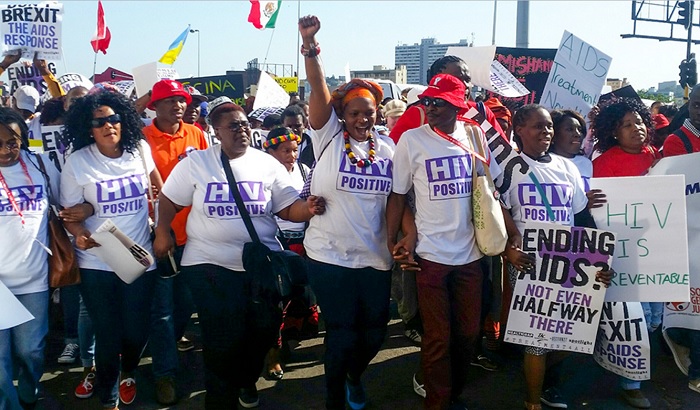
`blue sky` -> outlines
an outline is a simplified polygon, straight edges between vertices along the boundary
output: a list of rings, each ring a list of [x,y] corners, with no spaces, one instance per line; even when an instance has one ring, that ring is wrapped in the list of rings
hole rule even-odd
[[[263,63],[270,44],[267,62],[297,65],[297,1],[283,1],[276,30],[259,31],[246,21],[251,4],[247,1],[121,1],[104,0],[103,5],[113,40],[106,55],[98,54],[97,73],[110,66],[129,72],[136,66],[158,60],[172,42],[189,24],[201,33],[201,75],[219,75],[230,69],[244,69],[248,61],[257,58]],[[426,37],[434,37],[439,43],[454,43],[467,38],[478,46],[491,44],[494,1],[301,1],[301,14],[318,14],[322,24],[318,37],[327,74],[342,75],[346,62],[353,69],[368,69],[375,65],[394,66],[394,45],[415,43]],[[661,81],[678,80],[678,64],[685,55],[685,43],[635,39],[621,39],[619,34],[632,33],[631,1],[531,1],[530,6],[530,25],[529,44],[531,48],[557,48],[564,30],[568,30],[613,57],[609,77],[627,77],[636,88],[647,88]],[[57,62],[59,72],[79,72],[88,76],[92,74],[94,54],[89,41],[95,29],[97,1],[64,1],[63,34],[64,61]],[[496,45],[515,47],[516,1],[499,0],[498,5]],[[190,34],[182,52],[174,66],[182,77],[197,76],[197,34]],[[668,25],[648,24],[637,28],[646,34],[660,35],[668,32]],[[685,30],[677,31],[677,35],[685,36]],[[302,60],[301,76],[304,77]]]

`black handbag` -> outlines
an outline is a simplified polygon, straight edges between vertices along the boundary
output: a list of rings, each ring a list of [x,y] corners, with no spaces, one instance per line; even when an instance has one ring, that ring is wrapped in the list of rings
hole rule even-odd
[[[248,272],[254,273],[253,288],[253,297],[257,296],[278,302],[292,294],[292,286],[304,286],[308,284],[308,279],[306,261],[299,255],[289,250],[273,251],[261,242],[243,201],[227,157],[222,148],[221,159],[230,189],[237,207],[252,241],[244,244],[242,256],[243,267]]]

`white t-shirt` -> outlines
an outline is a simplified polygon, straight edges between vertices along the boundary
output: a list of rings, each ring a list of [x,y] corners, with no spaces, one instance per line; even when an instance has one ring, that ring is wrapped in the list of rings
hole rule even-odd
[[[309,169],[303,164],[296,162],[289,173],[292,185],[299,193],[303,188],[305,180],[300,168],[304,166],[305,175],[309,175]],[[293,222],[282,219],[278,217],[275,217],[278,226],[280,230],[285,231],[304,232],[306,225],[306,223]]]
[[[415,220],[418,233],[416,252],[421,258],[446,265],[462,265],[475,261],[483,256],[476,245],[472,220],[472,173],[474,164],[471,155],[466,153],[464,149],[445,139],[433,131],[428,124],[405,132],[399,141],[394,158],[394,191],[398,194],[407,194],[412,186],[415,194]],[[451,136],[471,148],[473,135],[469,135],[464,127],[458,124]],[[490,170],[494,179],[502,172],[496,161],[490,161]],[[484,174],[483,162],[476,161],[477,175]],[[481,132],[475,127],[470,127],[470,131]],[[482,145],[486,142],[481,137]]]
[[[392,188],[392,162],[395,146],[391,139],[373,132],[375,144],[376,160],[370,167],[361,168],[351,164],[345,151],[342,125],[333,111],[330,118],[322,128],[311,132],[314,153],[318,161],[313,172],[311,187],[312,195],[322,196],[326,202],[325,214],[312,217],[306,232],[304,246],[310,258],[321,262],[349,268],[361,268],[370,267],[380,270],[390,270],[392,265],[392,257],[386,246],[387,239],[385,211],[387,198]],[[351,148],[358,159],[368,158],[369,141],[358,142],[350,138]]]
[[[550,219],[541,196],[530,176],[525,176],[518,185],[512,186],[506,194],[502,196],[505,206],[510,209],[514,222],[522,234],[526,221],[552,222],[573,227],[574,221],[574,215],[584,210],[587,205],[587,199],[583,186],[583,182],[580,174],[574,163],[559,156],[551,155],[551,162],[547,163],[536,161],[521,153],[521,157],[526,161],[545,193],[554,215],[554,222]]]
[[[560,157],[570,161],[574,163],[581,175],[583,183],[584,191],[586,192],[590,191],[590,180],[592,177],[593,172],[592,161],[583,155],[577,155],[572,158]],[[551,152],[550,155],[555,156],[559,156]]]
[[[92,144],[74,152],[68,157],[61,175],[61,205],[67,208],[87,201],[93,206],[95,213],[84,221],[84,226],[92,233],[110,218],[121,231],[152,254],[153,254],[148,217],[148,175],[155,167],[150,148],[144,139],[140,143],[146,159],[147,174],[144,170],[144,164],[137,149],[133,154],[125,151],[120,158],[110,158],[99,152],[96,144]],[[86,251],[76,249],[80,268],[111,271],[110,267],[96,256]],[[156,269],[154,264],[148,270]]]
[[[183,254],[182,265],[214,264],[234,271],[243,271],[242,254],[244,243],[252,241],[238,210],[221,163],[221,144],[203,150],[191,152],[187,158],[176,165],[161,191],[174,203],[181,206],[192,206],[186,225],[188,240]],[[272,250],[282,250],[281,246],[276,237],[277,226],[274,215],[298,200],[298,192],[292,185],[287,169],[272,156],[250,147],[242,156],[229,161],[240,192],[260,240]]]
[[[47,185],[34,156],[22,151],[20,155],[26,165],[31,181],[27,177],[20,163],[7,167],[0,167],[0,171],[15,199],[25,221],[24,229],[20,217],[11,204],[5,191],[0,184],[0,261],[0,281],[15,295],[40,292],[48,289],[48,253],[37,241],[48,247],[48,219],[49,199],[47,195]],[[42,155],[43,162],[51,182],[52,194],[57,201],[59,197],[60,175],[48,156]]]

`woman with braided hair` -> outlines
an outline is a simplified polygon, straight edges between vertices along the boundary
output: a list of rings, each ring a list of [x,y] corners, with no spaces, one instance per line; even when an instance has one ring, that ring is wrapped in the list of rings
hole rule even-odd
[[[299,20],[299,29],[303,42],[302,51],[308,80],[311,86],[309,124],[314,131],[312,140],[316,163],[310,187],[312,195],[322,195],[326,200],[326,213],[311,220],[303,243],[309,257],[309,280],[324,315],[327,333],[325,341],[326,409],[344,409],[346,399],[353,410],[365,408],[366,398],[360,378],[372,358],[376,355],[385,337],[388,323],[392,257],[386,246],[387,236],[385,221],[386,201],[392,189],[392,159],[395,145],[389,138],[378,134],[374,128],[378,106],[382,99],[381,87],[373,82],[355,79],[343,85],[331,95],[327,87],[321,62],[319,58],[320,48],[315,36],[320,28],[319,18],[307,15]]]

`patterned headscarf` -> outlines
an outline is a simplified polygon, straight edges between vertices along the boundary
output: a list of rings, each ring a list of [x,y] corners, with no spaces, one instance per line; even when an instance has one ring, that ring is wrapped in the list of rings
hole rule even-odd
[[[510,124],[512,123],[512,118],[510,110],[505,106],[502,103],[497,97],[492,97],[485,101],[484,100],[484,105],[489,108],[497,119],[502,119],[506,121]]]
[[[350,100],[362,97],[371,99],[377,108],[383,99],[383,92],[381,86],[375,82],[359,79],[352,79],[351,81],[340,86],[331,95],[332,99],[331,102],[337,113],[340,116],[344,108]]]

